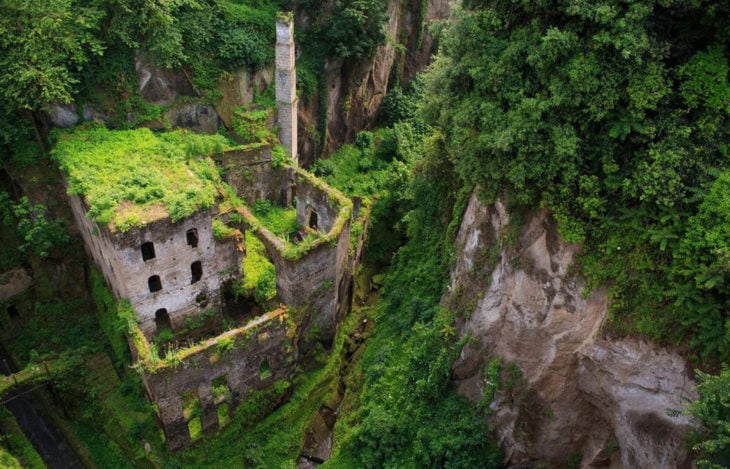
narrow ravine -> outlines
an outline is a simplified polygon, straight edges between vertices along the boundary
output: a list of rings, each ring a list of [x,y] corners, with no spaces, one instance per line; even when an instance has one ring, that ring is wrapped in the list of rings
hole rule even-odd
[[[42,405],[35,396],[35,392],[21,389],[12,392],[3,402],[6,408],[12,413],[21,429],[45,463],[49,469],[67,469],[84,467],[79,458],[45,412]],[[8,364],[12,371],[17,371],[4,348],[0,346],[0,361]],[[3,365],[1,373],[7,375],[7,371]]]

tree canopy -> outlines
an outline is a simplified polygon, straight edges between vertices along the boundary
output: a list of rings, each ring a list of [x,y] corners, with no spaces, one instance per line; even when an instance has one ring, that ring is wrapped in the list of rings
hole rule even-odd
[[[694,1],[517,2],[468,0],[442,39],[442,51],[427,78],[429,90],[423,108],[425,118],[443,128],[458,173],[466,183],[477,185],[485,198],[492,201],[503,191],[514,204],[546,205],[553,209],[567,240],[584,242],[583,270],[596,282],[611,284],[614,327],[636,329],[658,340],[691,339],[699,355],[727,358],[730,352],[729,289],[725,277],[729,266],[723,254],[729,238],[720,224],[727,219],[727,187],[730,86],[728,82],[728,33],[725,23],[730,8],[726,2]]]
[[[67,103],[71,101],[75,86],[78,82],[77,74],[89,60],[91,55],[100,55],[104,52],[102,42],[95,36],[103,13],[93,6],[80,4],[71,0],[42,0],[30,2],[19,0],[1,0],[0,9],[0,95],[6,103],[17,109],[36,110],[50,103]]]

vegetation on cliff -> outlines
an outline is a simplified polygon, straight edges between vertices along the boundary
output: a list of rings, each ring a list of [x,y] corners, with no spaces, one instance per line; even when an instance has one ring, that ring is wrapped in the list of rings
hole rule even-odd
[[[621,332],[638,331],[660,342],[690,341],[696,356],[724,360],[730,358],[727,241],[727,186],[730,95],[728,64],[727,3],[707,1],[690,2],[658,1],[552,4],[543,2],[467,1],[442,39],[442,51],[428,75],[424,117],[444,131],[447,149],[464,184],[476,184],[487,201],[505,193],[511,204],[546,205],[554,211],[565,239],[584,243],[582,270],[597,284],[610,285],[613,328]]]
[[[546,206],[553,211],[565,239],[584,244],[579,267],[593,284],[609,286],[611,313],[606,331],[616,334],[641,334],[663,344],[689,345],[691,357],[710,366],[730,360],[730,309],[728,207],[730,163],[727,144],[730,133],[730,37],[725,23],[730,11],[727,2],[707,1],[570,2],[566,3],[465,0],[453,23],[443,32],[440,53],[427,76],[421,116],[444,133],[444,157],[451,160],[463,186],[475,186],[488,202],[502,196],[512,208]],[[706,381],[701,400],[716,410],[707,443],[696,447],[715,457],[726,453],[727,439],[721,432],[728,405],[711,379]],[[706,407],[694,406],[695,414]],[[699,414],[706,424],[707,414]]]

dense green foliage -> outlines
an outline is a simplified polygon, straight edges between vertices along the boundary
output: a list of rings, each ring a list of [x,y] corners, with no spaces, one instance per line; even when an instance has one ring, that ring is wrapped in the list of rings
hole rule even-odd
[[[281,5],[275,0],[195,0],[163,1],[117,0],[106,2],[91,0],[46,0],[35,2],[4,0],[0,4],[0,65],[4,71],[0,76],[0,142],[15,141],[22,132],[35,138],[48,151],[47,126],[38,112],[58,103],[91,102],[110,113],[110,121],[119,126],[128,126],[128,113],[135,111],[140,122],[159,115],[159,107],[151,106],[140,98],[136,84],[135,55],[160,67],[183,67],[198,91],[212,99],[220,95],[215,86],[228,70],[243,67],[253,70],[262,68],[274,62],[275,16]],[[28,118],[29,127],[18,121],[17,111]]]
[[[127,0],[115,0],[107,5],[107,13],[110,41],[119,40],[132,50],[141,48],[152,56],[158,64],[168,67],[187,65],[197,66],[200,61],[237,66],[243,65],[258,69],[273,60],[274,18],[279,5],[274,1],[183,0],[174,2]]]
[[[0,426],[4,435],[6,444],[12,448],[12,454],[8,454],[4,448],[0,451],[0,467],[14,468],[41,469],[46,467],[42,459],[30,442],[24,435],[10,411],[3,406],[0,410]]]
[[[476,185],[487,201],[504,196],[511,205],[549,206],[558,220],[565,239],[584,243],[581,266],[594,285],[608,285],[611,303],[610,330],[617,333],[641,333],[657,341],[689,343],[693,357],[722,363],[730,359],[730,286],[728,275],[730,168],[727,143],[730,132],[729,36],[726,22],[730,9],[726,1],[656,1],[584,3],[527,2],[468,0],[442,38],[442,51],[427,77],[423,116],[445,133],[447,150],[462,181]],[[706,428],[695,448],[707,454],[706,464],[727,461],[727,372],[718,377],[702,376],[701,399],[691,408]]]
[[[697,463],[699,468],[708,469],[717,469],[730,466],[730,371],[725,367],[719,375],[714,376],[699,372],[699,383],[697,389],[701,398],[689,406],[690,413],[699,420],[703,427],[701,433],[695,436],[697,441],[693,449],[699,452],[701,456]]]
[[[453,313],[439,306],[450,266],[451,244],[456,226],[463,204],[455,204],[460,182],[445,154],[441,136],[413,119],[396,119],[394,127],[358,134],[354,145],[345,145],[329,158],[315,163],[312,171],[351,196],[366,196],[374,199],[366,261],[370,266],[381,266],[393,259],[375,315],[376,329],[362,358],[361,371],[364,375],[364,386],[358,408],[340,416],[335,436],[335,455],[325,466],[335,467],[496,467],[501,459],[498,450],[488,441],[486,424],[474,407],[456,394],[450,383],[451,364],[465,343],[457,342]],[[399,247],[407,237],[407,245]]]
[[[253,142],[272,143],[276,140],[271,130],[267,127],[270,114],[269,110],[254,110],[248,111],[242,107],[234,110],[232,118],[232,126],[237,135],[241,137],[246,142]],[[273,108],[275,104],[270,107]]]
[[[448,153],[454,155],[456,170],[464,181],[479,185],[482,195],[490,201],[505,192],[512,203],[550,206],[567,240],[584,242],[583,270],[597,284],[610,284],[614,329],[639,331],[657,340],[690,340],[697,355],[725,359],[730,357],[727,264],[723,259],[725,204],[720,203],[726,184],[729,101],[727,3],[706,1],[684,2],[643,0],[638,2],[575,3],[484,1],[467,1],[455,24],[444,33],[442,52],[428,76],[424,115],[446,133]]]
[[[7,227],[15,229],[20,241],[18,248],[20,252],[27,253],[32,252],[42,258],[46,258],[54,247],[61,246],[70,239],[62,221],[58,219],[48,220],[46,216],[46,207],[40,204],[32,205],[27,197],[23,197],[16,203],[12,201],[7,193],[0,191],[0,219]]]
[[[101,55],[104,47],[97,36],[100,18],[104,14],[91,2],[64,0],[46,0],[30,2],[22,0],[3,0],[0,4],[0,68],[3,72],[0,76],[0,101],[12,109],[38,110],[45,105],[58,102],[67,103],[71,101],[74,87],[78,82],[78,73],[89,60],[91,55]]]
[[[365,131],[358,134],[355,145],[344,145],[327,159],[318,160],[311,168],[314,174],[324,179],[331,185],[338,188],[346,195],[373,198],[375,202],[372,209],[368,238],[366,262],[381,266],[387,264],[392,254],[405,241],[405,227],[401,220],[409,205],[408,183],[410,179],[410,167],[414,160],[420,156],[420,141],[425,138],[426,132],[422,125],[412,122],[398,122],[391,128],[383,128],[374,133]]]
[[[388,18],[386,11],[387,0],[338,0],[334,2],[323,2],[319,0],[306,0],[295,3],[301,4],[300,8],[317,20],[307,33],[311,36],[304,41],[318,43],[324,48],[316,52],[328,58],[356,58],[372,56],[376,47],[382,44],[386,39],[383,24]]]
[[[253,208],[253,213],[264,226],[275,235],[287,241],[303,228],[298,224],[296,216],[296,209],[292,207],[286,208],[273,204],[267,199],[260,199],[255,201]]]
[[[106,338],[106,342],[110,345],[115,366],[120,368],[131,359],[128,345],[125,335],[127,327],[126,321],[117,314],[118,310],[117,303],[106,285],[104,278],[97,269],[92,268],[89,273],[89,285],[96,308],[99,326]]]
[[[211,207],[215,203],[220,176],[212,160],[202,157],[232,147],[226,138],[218,135],[200,135],[183,131],[171,132],[157,135],[145,128],[128,131],[110,131],[100,126],[57,133],[58,141],[52,154],[68,177],[69,192],[83,196],[89,207],[88,216],[101,224],[109,224],[123,231],[167,215],[175,222],[199,210]]]

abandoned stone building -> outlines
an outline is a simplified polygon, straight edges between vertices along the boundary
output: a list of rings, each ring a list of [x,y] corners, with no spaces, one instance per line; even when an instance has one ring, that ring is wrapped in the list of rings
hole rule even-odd
[[[96,221],[90,212],[89,193],[77,188],[69,193],[70,204],[88,253],[104,276],[117,301],[128,300],[131,311],[127,341],[150,398],[156,405],[169,449],[184,447],[200,434],[216,430],[225,414],[254,390],[263,390],[279,380],[290,378],[302,354],[302,336],[329,344],[350,303],[352,276],[358,266],[369,214],[369,205],[348,199],[296,165],[296,86],[291,18],[281,17],[277,25],[277,108],[280,139],[293,164],[272,161],[272,146],[251,145],[195,156],[194,161],[204,160],[224,176],[215,190],[215,204],[202,205],[174,222],[161,202],[144,205],[144,216],[126,229]],[[264,246],[264,254],[275,270],[276,296],[269,311],[259,309],[238,322],[225,324],[224,311],[237,298],[229,293],[251,273],[242,268],[248,255],[247,235],[252,235]],[[261,199],[296,214],[296,221],[308,238],[296,240],[273,233],[250,209]],[[135,149],[121,156],[125,161],[141,158],[137,168],[143,167],[149,178],[164,178],[166,162],[156,166],[145,152]],[[188,182],[171,184],[181,190],[185,184],[209,184],[212,176],[183,168]],[[220,327],[191,337],[192,324],[213,316]],[[225,193],[225,187],[230,187],[245,204],[236,206]],[[60,161],[67,181],[76,181],[79,176]],[[162,331],[167,331],[167,351],[162,351]],[[128,209],[134,203],[124,199],[119,206]],[[88,137],[82,136],[77,143],[81,149]],[[89,191],[89,184],[78,184]]]
[[[219,407],[236,405],[250,390],[261,389],[291,375],[299,357],[299,338],[303,330],[315,328],[319,340],[328,343],[334,336],[337,325],[349,306],[352,279],[362,247],[362,230],[353,239],[350,228],[352,223],[366,224],[367,210],[297,166],[273,163],[269,146],[228,150],[211,156],[246,205],[236,208],[241,217],[233,217],[233,208],[222,209],[226,201],[207,208],[202,208],[174,223],[164,211],[141,224],[123,231],[94,221],[89,215],[89,206],[83,194],[69,194],[70,203],[88,253],[103,274],[116,299],[128,299],[135,318],[129,341],[133,356],[139,364],[150,398],[156,402],[169,447],[175,449],[185,446],[191,440],[185,409],[191,398],[201,410],[199,425],[203,432],[214,431],[218,427]],[[247,322],[214,335],[185,342],[189,319],[221,314],[226,302],[224,297],[231,284],[247,278],[241,262],[246,259],[245,233],[251,233],[264,245],[266,258],[275,266],[277,300],[283,305],[272,311],[246,318]],[[311,240],[305,244],[277,236],[247,208],[262,199],[296,212],[296,222],[311,234]],[[157,348],[159,334],[166,329],[174,332],[177,346],[166,354]],[[231,234],[221,237],[214,234],[216,222],[224,223]],[[289,318],[289,307],[303,311],[297,324]],[[151,165],[146,170],[153,173],[157,168]],[[219,393],[222,385],[228,391]]]
[[[69,195],[69,201],[88,251],[105,278],[115,297],[128,299],[136,312],[138,325],[147,338],[151,339],[158,332],[165,328],[176,330],[181,328],[186,317],[199,315],[208,309],[221,309],[220,290],[224,282],[240,278],[243,247],[240,240],[233,238],[218,239],[213,234],[213,219],[217,214],[215,209],[202,210],[174,224],[167,216],[163,216],[137,229],[121,232],[95,223],[86,216],[88,209],[83,199],[77,195]]]

